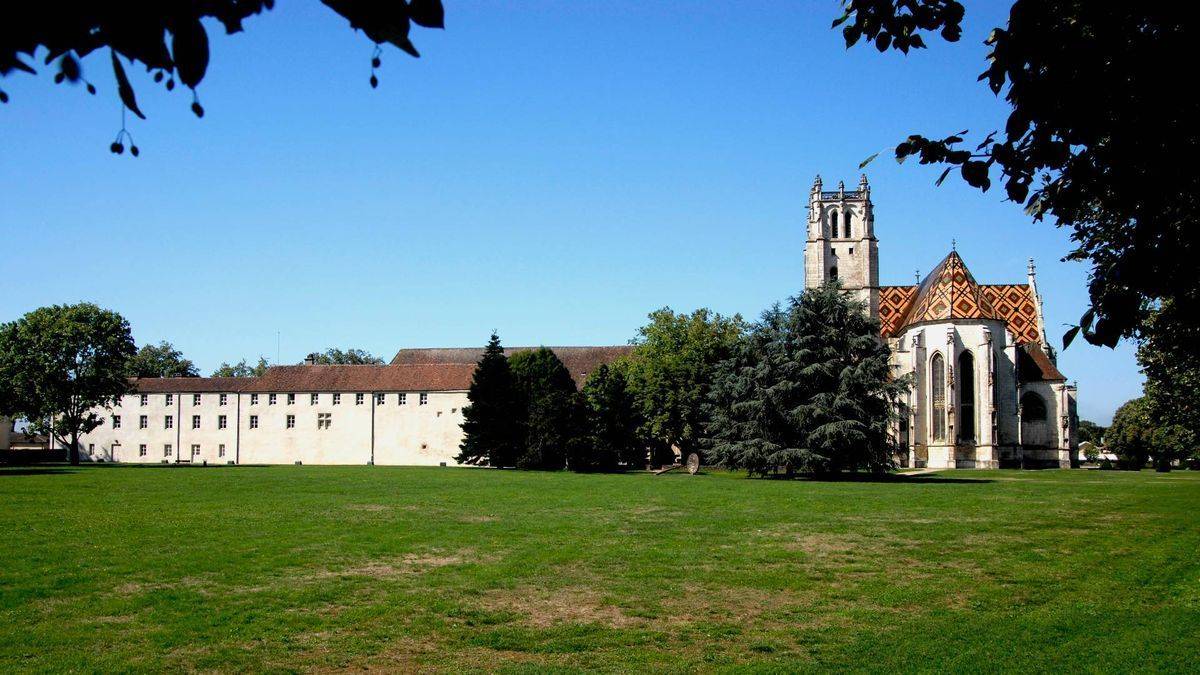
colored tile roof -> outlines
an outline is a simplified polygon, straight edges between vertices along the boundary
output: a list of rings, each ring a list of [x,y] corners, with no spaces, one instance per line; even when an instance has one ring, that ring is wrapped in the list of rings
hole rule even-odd
[[[627,345],[619,346],[586,346],[550,347],[569,370],[577,385],[581,386],[588,375],[602,365],[611,363],[621,357],[631,353],[634,347]],[[400,349],[391,361],[393,365],[408,365],[438,363],[476,364],[482,356],[484,348],[461,348]],[[537,349],[537,347],[515,347],[505,349],[506,354],[510,356],[516,353]]]
[[[1032,290],[1028,284],[987,285],[977,284],[957,252],[951,252],[922,282],[920,286],[884,286],[880,288],[879,313],[882,336],[895,337],[906,327],[920,322],[964,318],[992,318],[1005,321],[1017,344],[1040,342],[1040,329],[1035,301]]]

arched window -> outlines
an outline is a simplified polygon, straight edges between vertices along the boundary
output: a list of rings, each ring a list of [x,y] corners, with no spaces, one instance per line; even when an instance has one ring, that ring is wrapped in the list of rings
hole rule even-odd
[[[931,379],[930,391],[931,395],[932,436],[935,442],[944,442],[946,434],[946,424],[945,413],[946,409],[945,392],[945,374],[944,359],[941,353],[936,353],[930,361]]]
[[[958,440],[962,442],[974,442],[976,437],[975,396],[975,360],[970,352],[964,351],[959,358],[959,383],[960,400],[959,411]]]
[[[848,239],[852,237],[852,214],[848,211],[844,216],[843,220],[844,222],[844,237]]]
[[[838,215],[836,211],[830,211],[830,229],[831,237],[836,238],[838,235]]]
[[[1045,401],[1041,396],[1034,392],[1030,391],[1022,395],[1021,400],[1022,414],[1021,419],[1025,422],[1036,422],[1045,421],[1047,417],[1047,409]]]
[[[838,279],[838,267],[834,266],[830,268],[829,276],[830,280],[834,280]]]

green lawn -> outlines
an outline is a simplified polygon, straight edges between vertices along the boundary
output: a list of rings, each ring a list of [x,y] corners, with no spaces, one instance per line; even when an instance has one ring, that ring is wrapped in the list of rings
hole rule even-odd
[[[878,482],[761,481],[730,474],[598,476],[457,469],[307,466],[194,468],[116,467],[0,468],[0,670],[96,670],[569,669],[688,671],[738,669],[998,670],[1193,670],[1200,647],[1200,475],[1077,471],[964,471]]]

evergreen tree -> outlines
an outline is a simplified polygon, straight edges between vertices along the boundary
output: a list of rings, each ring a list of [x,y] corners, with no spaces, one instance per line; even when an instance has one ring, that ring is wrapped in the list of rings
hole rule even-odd
[[[635,400],[619,365],[601,365],[588,379],[582,389],[587,408],[592,453],[586,462],[578,462],[572,465],[573,470],[588,470],[611,471],[622,467],[643,467],[647,460],[647,449],[638,432],[642,420],[637,413]]]
[[[468,394],[469,405],[463,407],[463,438],[456,461],[465,464],[499,467],[514,466],[518,457],[520,433],[520,408],[511,370],[498,335],[493,333],[474,372]]]
[[[518,417],[524,421],[524,441],[522,451],[516,462],[518,468],[529,469],[560,470],[573,461],[586,463],[587,445],[585,418],[582,401],[568,370],[551,349],[543,348],[517,353],[509,360],[523,414]]]
[[[784,309],[777,305],[766,312],[739,343],[733,356],[719,365],[710,398],[709,461],[723,466],[747,470],[751,474],[766,475],[776,471],[818,473],[863,469],[881,473],[893,467],[893,446],[888,435],[899,397],[908,387],[907,380],[892,379],[888,349],[879,339],[879,323],[869,317],[863,304],[850,299],[835,283],[792,297]]]

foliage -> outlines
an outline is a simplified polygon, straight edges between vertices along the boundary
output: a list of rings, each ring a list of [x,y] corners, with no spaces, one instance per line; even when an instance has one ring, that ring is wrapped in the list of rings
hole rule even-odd
[[[789,475],[794,472],[822,473],[863,468],[879,474],[893,468],[894,445],[889,433],[899,398],[908,388],[907,379],[897,380],[892,377],[887,346],[879,341],[878,321],[869,317],[864,305],[849,298],[836,283],[812,289],[768,310],[739,343],[733,356],[719,366],[712,390],[709,435],[712,462],[728,468],[743,469],[752,474],[766,475],[782,469]]]
[[[1104,435],[1107,431],[1107,427],[1103,427],[1092,421],[1088,420],[1079,420],[1077,430],[1077,436],[1080,443],[1089,442],[1097,446],[1103,445],[1104,439]]]
[[[37,74],[30,62],[39,48],[46,50],[45,63],[57,62],[56,82],[84,82],[89,93],[96,94],[95,86],[84,78],[81,60],[96,50],[107,48],[123,108],[144,119],[121,57],[132,63],[140,63],[170,92],[177,81],[192,90],[192,110],[198,118],[205,113],[196,96],[196,87],[205,78],[210,59],[209,39],[203,19],[216,19],[228,35],[243,31],[243,20],[274,7],[274,0],[207,0],[203,2],[163,0],[151,3],[23,3],[7,12],[0,26],[0,77],[16,71]],[[372,57],[370,85],[377,87],[381,53],[377,45],[388,42],[414,57],[420,56],[409,38],[410,24],[431,28],[444,28],[444,12],[440,0],[396,0],[360,3],[350,0],[323,0],[324,4],[348,20],[352,29],[362,30],[377,47]],[[139,153],[124,125],[110,149],[118,155],[124,151],[124,142],[129,141],[132,156]],[[0,102],[8,103],[8,95],[0,89]]]
[[[257,364],[250,366],[245,358],[234,364],[223,362],[212,374],[213,377],[261,377],[267,371],[269,364],[265,358],[260,355]]]
[[[916,156],[921,163],[947,165],[938,184],[956,167],[968,185],[987,191],[996,172],[1010,200],[1023,204],[1035,220],[1050,217],[1071,230],[1076,247],[1067,258],[1090,262],[1090,308],[1063,338],[1066,345],[1080,332],[1093,344],[1112,346],[1121,338],[1141,336],[1157,303],[1176,303],[1172,319],[1194,331],[1200,320],[1200,275],[1195,275],[1195,261],[1200,254],[1200,232],[1193,227],[1200,205],[1200,171],[1192,158],[1200,147],[1195,121],[1200,115],[1200,98],[1179,95],[1178,66],[1192,62],[1199,26],[1188,3],[1116,3],[1085,0],[1015,0],[1006,27],[994,29],[988,39],[987,69],[979,77],[1012,108],[1004,129],[986,134],[973,150],[964,148],[967,131],[936,139],[914,134],[895,148],[897,161]],[[882,51],[925,47],[920,33],[938,31],[950,42],[959,39],[963,7],[952,0],[846,0],[846,13],[833,24],[842,25],[847,47],[865,38]]]
[[[579,471],[585,467],[591,470],[615,470],[619,468],[639,468],[645,466],[647,458],[646,444],[638,433],[642,421],[637,409],[635,399],[620,365],[602,365],[586,380],[582,393],[587,406],[592,454],[588,461],[577,463],[573,468]]]
[[[373,355],[365,350],[352,348],[344,351],[336,348],[330,348],[323,352],[309,354],[308,358],[312,359],[313,363],[320,365],[376,365],[385,363],[383,359]]]
[[[28,313],[17,321],[0,325],[0,382],[4,383],[4,394],[0,395],[0,414],[28,419],[34,432],[52,434],[68,447],[71,464],[79,464],[78,437],[96,428],[103,422],[94,409],[110,405],[131,388],[128,378],[130,362],[137,353],[128,322],[118,314],[89,303],[43,307]]]
[[[586,420],[581,398],[568,370],[551,349],[543,347],[535,350],[519,352],[509,359],[521,412],[519,419],[523,421],[523,441],[520,455],[516,461],[516,467],[523,469],[559,470],[580,463],[587,455]]]
[[[650,322],[641,328],[634,342],[635,349],[628,363],[626,376],[643,420],[642,435],[652,443],[655,463],[667,463],[673,458],[672,448],[678,449],[683,457],[700,450],[700,441],[708,422],[707,399],[718,364],[731,355],[746,327],[741,316],[724,317],[707,309],[699,309],[689,314],[675,313],[668,306],[649,314]]]
[[[166,341],[161,341],[158,345],[146,344],[141,347],[130,362],[130,374],[135,377],[199,377],[199,371],[192,361],[183,357],[182,352]]]
[[[1138,470],[1144,467],[1150,456],[1153,427],[1149,414],[1149,409],[1145,397],[1140,397],[1127,402],[1117,409],[1106,435],[1109,451],[1116,455],[1121,468]]]
[[[460,463],[498,467],[510,467],[515,465],[521,449],[521,410],[512,372],[497,334],[493,333],[474,372],[468,394],[469,405],[463,407],[463,438],[456,461]]]
[[[1157,427],[1178,426],[1185,429],[1200,430],[1200,324],[1179,315],[1180,309],[1176,303],[1168,301],[1159,309],[1151,314],[1145,335],[1138,348],[1137,358],[1145,379],[1145,392],[1152,417]]]

